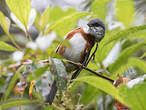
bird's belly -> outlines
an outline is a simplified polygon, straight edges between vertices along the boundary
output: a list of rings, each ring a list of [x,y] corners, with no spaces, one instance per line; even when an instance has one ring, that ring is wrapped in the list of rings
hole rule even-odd
[[[82,58],[82,54],[85,50],[86,46],[86,41],[82,36],[80,33],[78,33],[74,35],[69,41],[69,42],[71,46],[66,48],[65,49],[65,53],[64,51],[63,57],[69,60],[76,62],[80,62],[82,60],[81,56]]]

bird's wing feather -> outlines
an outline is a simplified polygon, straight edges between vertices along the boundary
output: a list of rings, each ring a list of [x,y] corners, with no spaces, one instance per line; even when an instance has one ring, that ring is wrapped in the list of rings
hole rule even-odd
[[[78,28],[76,29],[75,29],[68,33],[64,38],[64,39],[68,40],[72,38],[74,34],[80,32],[80,29],[82,28]],[[63,49],[61,48],[65,46],[62,45],[62,42],[61,42],[56,49],[56,51],[54,52],[58,53],[60,49]]]

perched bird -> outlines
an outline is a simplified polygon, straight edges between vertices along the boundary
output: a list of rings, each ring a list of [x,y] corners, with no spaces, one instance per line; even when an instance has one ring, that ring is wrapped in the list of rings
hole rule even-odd
[[[105,25],[102,20],[98,18],[94,18],[89,21],[86,27],[81,27],[74,30],[73,30],[66,35],[65,39],[69,41],[70,46],[68,47],[67,47],[62,44],[59,45],[56,51],[56,53],[63,57],[64,58],[68,60],[70,60],[77,63],[80,63],[86,66],[86,64],[88,60],[90,53],[91,50],[95,43],[97,42],[97,43],[101,41],[101,40],[104,36],[105,32]],[[78,68],[71,64],[65,64],[67,72],[70,72],[76,70],[75,73],[73,73],[71,80],[76,78],[79,74],[82,69],[83,68]],[[56,82],[55,80],[53,84],[49,95],[47,101],[50,103],[48,104],[52,104],[54,98],[57,91]]]

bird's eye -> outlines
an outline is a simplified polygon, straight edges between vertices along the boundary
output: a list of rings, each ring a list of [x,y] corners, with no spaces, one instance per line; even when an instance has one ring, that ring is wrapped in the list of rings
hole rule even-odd
[[[98,23],[94,23],[93,26],[99,27],[100,25]]]
[[[96,27],[98,26],[95,24],[91,24],[92,28],[93,27],[97,26]]]

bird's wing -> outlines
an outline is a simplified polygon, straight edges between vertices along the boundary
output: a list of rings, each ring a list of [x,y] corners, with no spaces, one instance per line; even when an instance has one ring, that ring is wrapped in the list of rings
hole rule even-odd
[[[56,49],[55,51],[57,54],[60,47],[61,44],[59,44]]]
[[[68,33],[64,38],[64,39],[68,40],[72,38],[75,33],[79,32],[81,28],[76,28],[78,29],[75,29]],[[58,53],[60,48],[65,47],[61,44],[64,44],[61,42],[57,47],[56,49],[56,53]]]

